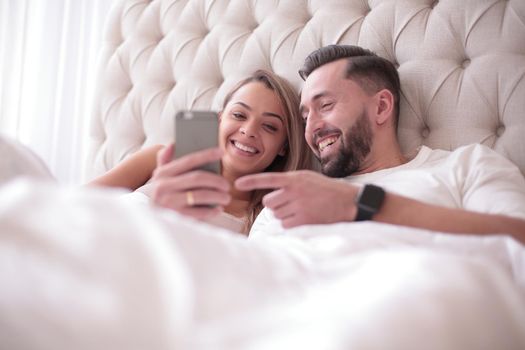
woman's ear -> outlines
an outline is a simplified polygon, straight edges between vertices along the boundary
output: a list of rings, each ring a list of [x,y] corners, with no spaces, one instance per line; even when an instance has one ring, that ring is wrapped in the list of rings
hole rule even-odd
[[[222,111],[220,111],[217,113],[218,119],[218,121],[221,122],[222,116]]]
[[[376,122],[379,126],[383,124],[388,120],[393,118],[394,108],[394,97],[392,93],[387,89],[383,89],[377,93],[376,98],[377,96],[376,117]]]
[[[280,150],[278,154],[278,155],[283,157],[287,154],[288,144],[286,141]]]

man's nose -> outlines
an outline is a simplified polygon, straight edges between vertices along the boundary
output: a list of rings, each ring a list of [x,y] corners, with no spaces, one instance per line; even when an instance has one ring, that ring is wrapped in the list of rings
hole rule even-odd
[[[306,128],[307,133],[313,134],[319,130],[322,129],[324,122],[322,118],[314,111],[310,111],[307,117]]]

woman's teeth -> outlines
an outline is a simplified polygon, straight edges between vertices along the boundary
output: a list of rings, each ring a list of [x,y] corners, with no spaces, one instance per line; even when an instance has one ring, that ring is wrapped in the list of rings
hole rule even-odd
[[[257,153],[257,149],[254,148],[249,146],[244,145],[236,141],[234,141],[233,144],[235,147],[243,151],[254,154]]]
[[[331,137],[330,137],[320,142],[319,141],[318,148],[320,152],[324,150],[324,149],[332,144],[336,141],[337,141],[338,137],[337,136]]]

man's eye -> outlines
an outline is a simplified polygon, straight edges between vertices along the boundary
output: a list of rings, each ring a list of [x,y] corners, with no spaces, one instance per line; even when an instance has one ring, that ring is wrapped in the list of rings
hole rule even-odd
[[[328,109],[334,104],[331,102],[327,103],[323,103],[321,106],[321,109],[324,110]]]

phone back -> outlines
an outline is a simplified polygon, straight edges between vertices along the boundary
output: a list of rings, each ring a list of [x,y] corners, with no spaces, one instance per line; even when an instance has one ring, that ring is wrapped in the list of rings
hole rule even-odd
[[[218,146],[218,116],[216,112],[208,111],[179,111],[175,117],[175,153],[174,157],[178,158],[194,152]],[[218,161],[204,165],[201,169],[220,174],[220,164]]]

